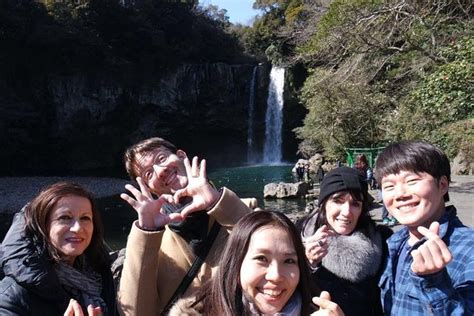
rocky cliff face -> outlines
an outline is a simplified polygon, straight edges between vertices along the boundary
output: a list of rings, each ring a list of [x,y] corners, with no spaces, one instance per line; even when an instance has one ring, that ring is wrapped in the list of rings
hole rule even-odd
[[[0,140],[2,151],[1,175],[68,173],[107,175],[123,172],[121,155],[127,146],[146,137],[159,136],[169,139],[187,151],[189,155],[203,155],[215,164],[244,161],[246,157],[247,110],[249,94],[249,86],[254,65],[231,65],[220,63],[207,64],[186,64],[157,78],[145,78],[139,74],[106,74],[102,73],[50,75],[39,78],[26,75],[7,75],[0,79],[0,129],[2,133]],[[258,102],[257,106],[261,109],[265,105]],[[266,93],[258,89],[257,94]]]

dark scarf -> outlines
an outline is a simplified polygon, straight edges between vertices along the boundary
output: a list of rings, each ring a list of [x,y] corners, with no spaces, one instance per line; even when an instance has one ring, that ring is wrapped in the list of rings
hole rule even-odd
[[[187,216],[185,220],[181,222],[177,222],[168,224],[168,227],[186,241],[191,248],[194,254],[198,255],[205,240],[207,236],[207,232],[209,223],[209,216],[206,211],[198,211]],[[167,204],[165,210],[167,213],[178,212],[190,201],[186,201],[180,205],[175,205]]]
[[[108,315],[107,305],[101,296],[102,288],[101,276],[90,268],[83,259],[82,265],[85,269],[79,270],[71,266],[64,263],[58,263],[55,268],[57,274],[60,282],[65,291],[70,294],[73,298],[77,300],[85,312],[89,304],[95,307],[101,307],[102,313],[104,315]],[[75,260],[82,260],[79,258]]]

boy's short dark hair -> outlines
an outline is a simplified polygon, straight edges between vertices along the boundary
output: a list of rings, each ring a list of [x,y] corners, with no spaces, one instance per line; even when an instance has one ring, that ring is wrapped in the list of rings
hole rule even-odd
[[[449,160],[444,152],[439,148],[427,142],[421,141],[404,141],[390,145],[386,148],[378,155],[376,163],[376,181],[381,184],[384,176],[391,174],[397,174],[403,170],[415,172],[424,172],[429,174],[439,181],[442,176],[446,176],[448,181],[451,182],[451,173]],[[445,201],[449,201],[449,196],[447,192],[444,197]]]
[[[162,138],[158,137],[154,137],[147,139],[143,140],[133,145],[127,149],[124,155],[124,162],[126,170],[131,179],[134,180],[138,176],[137,163],[137,156],[146,154],[160,147],[163,147],[169,150],[170,152],[175,153],[177,152],[177,147],[170,142]]]

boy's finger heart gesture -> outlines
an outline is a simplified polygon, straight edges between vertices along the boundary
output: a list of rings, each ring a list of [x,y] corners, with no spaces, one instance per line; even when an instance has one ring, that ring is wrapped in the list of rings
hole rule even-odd
[[[433,222],[428,229],[422,226],[418,227],[418,232],[424,236],[427,240],[418,248],[411,253],[413,260],[411,267],[412,271],[418,275],[424,275],[433,274],[442,270],[452,259],[452,255],[449,249],[439,235],[439,222]]]

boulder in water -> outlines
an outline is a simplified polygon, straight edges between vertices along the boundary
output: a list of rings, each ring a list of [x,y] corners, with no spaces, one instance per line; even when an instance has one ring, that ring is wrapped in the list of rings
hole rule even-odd
[[[309,183],[303,182],[291,183],[287,183],[282,182],[278,183],[270,183],[264,186],[264,198],[296,198],[305,197],[308,192],[310,188]]]

